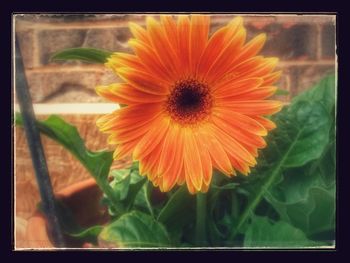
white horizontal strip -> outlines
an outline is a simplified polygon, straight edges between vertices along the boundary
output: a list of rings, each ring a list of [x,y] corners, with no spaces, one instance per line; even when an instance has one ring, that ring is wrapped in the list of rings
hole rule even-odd
[[[33,104],[34,108],[35,115],[61,114],[103,114],[110,113],[120,108],[119,104],[103,103],[65,103],[53,104]],[[15,103],[15,111],[19,111],[19,105]]]

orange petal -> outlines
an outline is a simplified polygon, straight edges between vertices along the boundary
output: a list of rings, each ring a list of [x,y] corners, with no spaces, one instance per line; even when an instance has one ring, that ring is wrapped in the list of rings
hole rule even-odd
[[[119,145],[118,145],[113,155],[113,159],[118,160],[120,160],[129,156],[131,156],[132,152],[136,145],[139,141],[139,138],[136,139]]]
[[[195,194],[198,190],[197,191],[193,184],[192,179],[189,174],[186,173],[185,175],[186,181],[186,185],[188,190],[190,194]]]
[[[225,99],[236,100],[241,100],[239,101],[246,100],[262,100],[272,96],[276,91],[277,89],[277,87],[271,86],[263,86],[265,87],[260,87],[253,89],[248,89],[240,94],[235,94]]]
[[[256,120],[257,121],[261,124],[269,131],[276,128],[276,124],[272,121],[266,118],[259,116],[250,116],[251,118]]]
[[[206,80],[210,83],[214,83],[223,76],[224,76],[231,67],[231,62],[237,55],[245,40],[246,36],[246,29],[242,28],[238,30],[238,31],[232,38],[232,40],[228,42],[227,46],[222,50],[221,54],[217,57],[216,61],[212,64],[209,70],[208,69]]]
[[[275,113],[281,110],[282,106],[282,102],[278,101],[270,100],[249,100],[247,101],[221,101],[220,104],[223,108],[227,107],[228,109],[241,114],[252,115],[267,115]]]
[[[139,105],[134,105],[123,108],[116,111],[111,114],[106,115],[97,120],[97,125],[101,131],[106,131],[114,129],[122,129],[128,126],[132,125],[136,125],[145,121],[145,120],[149,120],[161,113],[162,109],[162,104],[137,104]]]
[[[113,139],[115,143],[124,143],[134,139],[140,138],[140,137],[145,135],[153,125],[157,125],[157,122],[158,124],[160,118],[158,114],[152,118],[143,120],[141,124],[139,124],[135,122],[130,123],[130,125],[121,129],[122,128],[112,130]]]
[[[227,74],[227,75],[231,77],[232,75],[232,79],[237,79],[242,77],[246,78],[255,77],[259,77],[263,78],[270,74],[274,69],[276,66],[278,62],[278,58],[269,58],[255,57],[253,58],[248,60],[238,65],[230,70]]]
[[[240,162],[250,164],[248,165],[253,165],[257,164],[255,159],[241,144],[237,142],[237,140],[230,136],[224,131],[215,125],[213,125],[210,127],[213,133],[219,141],[223,146],[226,152]]]
[[[282,71],[278,71],[273,73],[268,74],[263,77],[264,81],[262,85],[267,86],[267,85],[271,85],[277,81],[277,80],[281,78],[280,77],[282,73]]]
[[[194,188],[198,191],[200,191],[203,181],[203,172],[202,167],[201,160],[198,148],[194,137],[193,132],[190,128],[183,128],[184,142],[184,165],[186,177],[186,181],[188,185],[189,183],[189,179],[192,183]]]
[[[264,33],[260,34],[254,38],[246,44],[245,45],[239,53],[239,54],[232,62],[232,64],[236,64],[246,60],[254,56],[260,52],[266,41],[266,35],[267,34]]]
[[[214,86],[213,90],[215,95],[215,98],[221,98],[233,96],[249,91],[254,90],[260,86],[263,81],[261,78],[249,78],[247,79],[243,79],[221,83],[221,84]]]
[[[156,52],[159,56],[160,59],[163,63],[165,65],[173,72],[178,75],[178,65],[177,61],[178,61],[177,55],[173,49],[173,48],[164,32],[164,28],[153,18],[151,17],[147,17],[147,28],[150,39],[153,47]]]
[[[154,51],[152,47],[142,42],[138,41],[135,39],[131,39],[128,41],[128,45],[131,46],[137,56],[147,70],[161,78],[167,81],[171,81],[172,80],[174,75],[163,63],[158,56],[158,54]]]
[[[237,140],[238,142],[242,144],[242,143],[254,146],[255,147],[262,148],[266,146],[266,143],[262,137],[246,131],[241,125],[235,125],[235,122],[232,122],[228,117],[220,118],[213,116],[212,120],[214,124],[220,128],[225,131],[231,136]]]
[[[206,186],[210,184],[212,176],[212,163],[210,155],[208,151],[208,150],[203,143],[203,138],[198,134],[196,134],[195,137],[196,142],[201,161],[202,167],[203,177],[203,181],[202,188],[204,184]]]
[[[198,64],[200,58],[206,46],[208,39],[210,19],[210,16],[202,15],[192,15],[191,17],[190,30],[190,51],[189,49],[190,59],[191,71],[196,71]]]
[[[280,59],[273,57],[275,58],[265,58],[263,62],[259,67],[251,69],[252,70],[250,70],[243,73],[247,75],[245,76],[263,77],[267,75],[273,71],[277,64],[279,60]]]
[[[230,123],[230,125],[243,129],[253,134],[263,136],[267,135],[267,132],[263,125],[248,116],[242,114],[238,111],[232,110],[231,108],[225,107],[221,107],[223,108],[218,108],[213,112],[213,116],[216,116]],[[233,102],[229,102],[227,103],[231,103]]]
[[[163,179],[162,184],[163,182],[163,189],[168,192],[176,183],[182,171],[183,159],[183,148],[184,150],[182,133],[178,125],[173,125],[168,131],[166,138],[165,138],[160,158],[159,160],[158,173],[162,175]]]
[[[144,68],[143,64],[141,63],[137,57],[137,56],[130,54],[124,53],[120,53],[116,52],[111,56],[110,56],[105,64],[108,67],[114,70],[115,70],[119,67],[130,67],[136,69],[143,70]]]
[[[100,117],[96,120],[96,124],[99,129],[103,129],[103,127],[107,126],[114,123],[119,117],[118,110],[115,111],[111,113],[107,114],[106,114]]]
[[[183,185],[184,184],[186,180],[185,173],[185,169],[183,163],[182,164],[182,169],[178,178],[177,184],[179,185]]]
[[[228,176],[230,176],[235,173],[234,172],[232,166],[228,157],[223,147],[213,134],[205,127],[204,128],[200,130],[200,136],[202,145],[207,149],[210,154],[212,160],[213,166],[219,170],[223,173]]]
[[[190,41],[190,21],[188,17],[186,16],[180,15],[178,18],[177,25],[177,29],[178,49],[178,53],[180,60],[181,66],[180,64],[180,69],[182,69],[182,76],[180,77],[185,77],[189,74],[190,66],[189,68],[190,62],[190,49],[189,45]]]
[[[140,141],[136,147],[134,152],[132,157],[136,160],[143,157],[144,156],[148,155],[161,140],[163,140],[167,130],[168,130],[170,120],[171,119],[162,117],[157,123],[155,123],[142,139]]]
[[[169,42],[172,46],[175,51],[178,55],[178,46],[177,31],[177,27],[176,23],[173,18],[169,15],[161,15],[160,18],[161,18],[161,22],[164,28],[164,32]]]
[[[137,24],[132,22],[129,22],[129,27],[131,32],[135,38],[147,44],[150,44],[150,41],[146,30]]]
[[[128,104],[150,103],[162,102],[167,98],[164,96],[160,96],[148,93],[138,90],[127,84],[123,83],[116,84],[112,84],[108,86],[100,86],[96,87],[97,94],[108,99],[109,100],[120,103],[130,105]]]
[[[200,62],[198,68],[198,72],[201,76],[205,77],[211,67],[229,45],[231,43],[232,39],[242,25],[242,17],[237,17],[227,26],[222,28],[218,30],[213,34],[209,40],[207,45],[201,57]]]
[[[123,67],[124,68],[118,68],[117,71],[118,75],[126,82],[130,84],[135,88],[141,91],[152,94],[159,95],[164,95],[168,94],[169,88],[169,83],[165,82],[165,81],[154,76],[152,76],[147,73]]]

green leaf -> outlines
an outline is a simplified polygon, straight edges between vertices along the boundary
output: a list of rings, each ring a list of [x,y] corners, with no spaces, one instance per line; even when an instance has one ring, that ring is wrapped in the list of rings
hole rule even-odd
[[[107,179],[111,165],[113,160],[111,151],[92,152],[86,148],[83,140],[80,136],[76,127],[66,122],[60,117],[52,114],[49,118],[43,121],[35,121],[40,132],[62,145],[76,157],[90,173],[95,179],[98,185],[113,203],[113,205],[117,205],[118,201],[115,196],[111,187],[110,187]],[[15,119],[17,125],[23,125],[23,121],[21,115],[17,113]]]
[[[326,241],[330,241],[334,240],[335,230],[335,191],[334,187],[328,190],[327,189],[315,186],[308,189],[306,197],[300,200],[292,202],[283,202],[278,200],[271,195],[266,196],[267,200],[271,203],[278,212],[283,220],[304,231],[304,232],[308,237]]]
[[[281,221],[274,223],[270,222],[268,218],[255,216],[252,218],[252,222],[248,228],[244,240],[244,247],[260,247],[289,248],[316,247],[321,246],[327,244],[320,242],[315,242],[308,239],[305,235],[300,229],[296,228],[285,222]]]
[[[120,218],[104,228],[100,234],[99,238],[99,242],[109,247],[131,248],[150,247],[156,248],[159,247],[170,247],[170,240],[167,232],[164,226],[160,223],[155,220],[150,216],[146,214],[137,211],[133,211],[120,217]]]
[[[51,61],[64,60],[79,60],[87,62],[98,63],[102,63],[102,64],[106,63],[108,58],[112,55],[112,52],[104,50],[92,48],[69,48],[71,49],[67,49],[54,53],[51,58]]]
[[[270,133],[267,139],[268,147],[263,150],[258,165],[254,170],[250,178],[256,177],[261,179],[257,180],[253,191],[250,195],[248,204],[238,220],[237,225],[231,232],[230,239],[233,239],[241,227],[245,224],[247,219],[252,215],[255,209],[269,189],[283,180],[282,174],[289,170],[297,167],[301,167],[320,158],[330,141],[329,136],[333,122],[334,117],[329,113],[334,106],[334,101],[331,107],[331,100],[322,101],[327,97],[332,97],[332,92],[334,92],[334,83],[330,79],[333,77],[328,77],[323,80],[310,91],[297,96],[292,102],[290,106],[285,108],[279,113],[272,118],[278,127]]]
[[[135,169],[137,169],[133,167],[129,169],[114,170],[110,173],[113,178],[110,184],[112,189],[112,193],[114,200],[112,203],[107,200],[103,200],[107,205],[111,205],[114,207],[109,207],[110,216],[117,217],[126,212],[131,210],[134,204],[137,195],[138,195],[146,181],[146,178],[141,177]]]
[[[114,178],[111,182],[110,184],[113,189],[115,195],[118,200],[124,200],[127,196],[129,190],[131,175],[130,176],[131,170],[129,169],[121,169],[119,170],[114,170],[110,173],[113,178]]]
[[[41,121],[36,122],[41,133],[42,133],[54,140],[63,146],[73,154],[89,171],[97,180],[106,179],[108,175],[110,166],[112,162],[112,152],[92,152],[86,148],[83,140],[80,136],[76,127],[66,122],[60,117],[55,115],[51,115],[47,120]],[[16,114],[16,124],[22,125],[22,118],[20,114]]]
[[[194,198],[188,192],[185,185],[177,190],[174,194],[172,194],[170,198],[166,204],[162,209],[159,214],[157,220],[165,225],[169,228],[173,227],[180,228],[187,223],[190,218],[190,211],[193,211],[194,203]]]
[[[337,86],[336,79],[335,75],[329,75],[323,79],[313,87],[299,95],[300,96],[295,97],[294,102],[303,101],[316,101],[321,103],[326,109],[329,113],[333,112],[335,108],[336,90]]]
[[[221,186],[213,185],[212,186],[213,189],[228,190],[236,189],[239,184],[237,183],[229,183],[227,184]]]
[[[331,121],[324,106],[318,102],[299,102],[294,104],[288,109],[286,114],[279,118],[277,125],[281,124],[279,132],[280,138],[276,138],[275,142],[279,148],[283,147],[282,140],[287,140],[286,152],[282,164],[285,167],[299,167],[312,160],[319,158],[328,142],[328,137],[331,126]]]
[[[97,239],[103,228],[102,226],[96,225],[79,232],[75,233],[70,233],[70,236],[80,239],[84,239],[83,240],[92,242],[92,243],[97,245]]]

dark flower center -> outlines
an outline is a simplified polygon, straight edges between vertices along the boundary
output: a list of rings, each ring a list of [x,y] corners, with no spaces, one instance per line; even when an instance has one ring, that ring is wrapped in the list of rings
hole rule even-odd
[[[212,98],[208,86],[204,83],[199,82],[193,79],[187,79],[180,81],[176,82],[170,94],[166,103],[166,109],[172,119],[179,123],[183,125],[191,125],[196,124],[202,121],[208,117],[211,111],[212,105]]]

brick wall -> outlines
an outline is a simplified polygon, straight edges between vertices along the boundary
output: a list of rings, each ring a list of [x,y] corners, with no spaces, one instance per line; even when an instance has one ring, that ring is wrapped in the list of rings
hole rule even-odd
[[[92,47],[106,49],[112,51],[130,52],[127,42],[131,35],[127,26],[129,21],[134,21],[144,26],[144,15],[40,15],[28,14],[15,16],[16,31],[18,35],[23,57],[30,90],[34,103],[93,103],[106,102],[94,92],[95,86],[119,81],[116,76],[102,66],[79,62],[50,62],[49,58],[53,52],[66,48],[77,47]],[[256,16],[244,15],[244,22],[248,32],[248,40],[261,32],[266,32],[268,40],[261,54],[268,56],[276,56],[280,58],[279,68],[283,70],[283,76],[277,84],[281,89],[289,90],[290,95],[281,99],[287,100],[318,81],[327,74],[335,71],[335,16],[290,15],[274,16],[262,15]],[[30,157],[23,132],[20,128],[16,128],[15,146],[16,192],[16,215],[19,223],[18,230],[24,229],[25,221],[32,213],[39,198]],[[43,141],[50,173],[55,191],[61,190],[65,186],[88,177],[88,173],[74,158],[61,147],[44,137]],[[88,115],[80,116],[73,113],[62,117],[76,125],[87,142],[88,147],[96,150],[106,147],[106,136],[98,131],[94,125],[97,115]],[[212,16],[212,32],[228,22],[234,16],[221,14]],[[21,233],[17,232],[17,240],[21,238]]]
[[[68,62],[50,63],[49,59],[53,52],[66,48],[77,47],[92,47],[106,49],[111,51],[132,52],[126,42],[131,36],[127,26],[129,21],[134,21],[144,26],[144,15],[26,15],[16,15],[16,30],[23,53],[25,67],[34,103],[81,102],[103,102],[103,99],[95,95],[94,90],[96,85],[118,81],[117,77],[101,65],[95,65],[79,62]],[[247,38],[250,39],[259,33],[266,32],[268,37],[267,43],[262,51],[262,55],[279,57],[281,61],[278,67],[284,70],[283,76],[278,84],[279,88],[290,91],[292,96],[307,88],[329,72],[334,72],[335,64],[335,16],[305,15],[257,16],[245,15],[245,22],[248,32]],[[212,31],[227,23],[233,15],[212,15]]]

